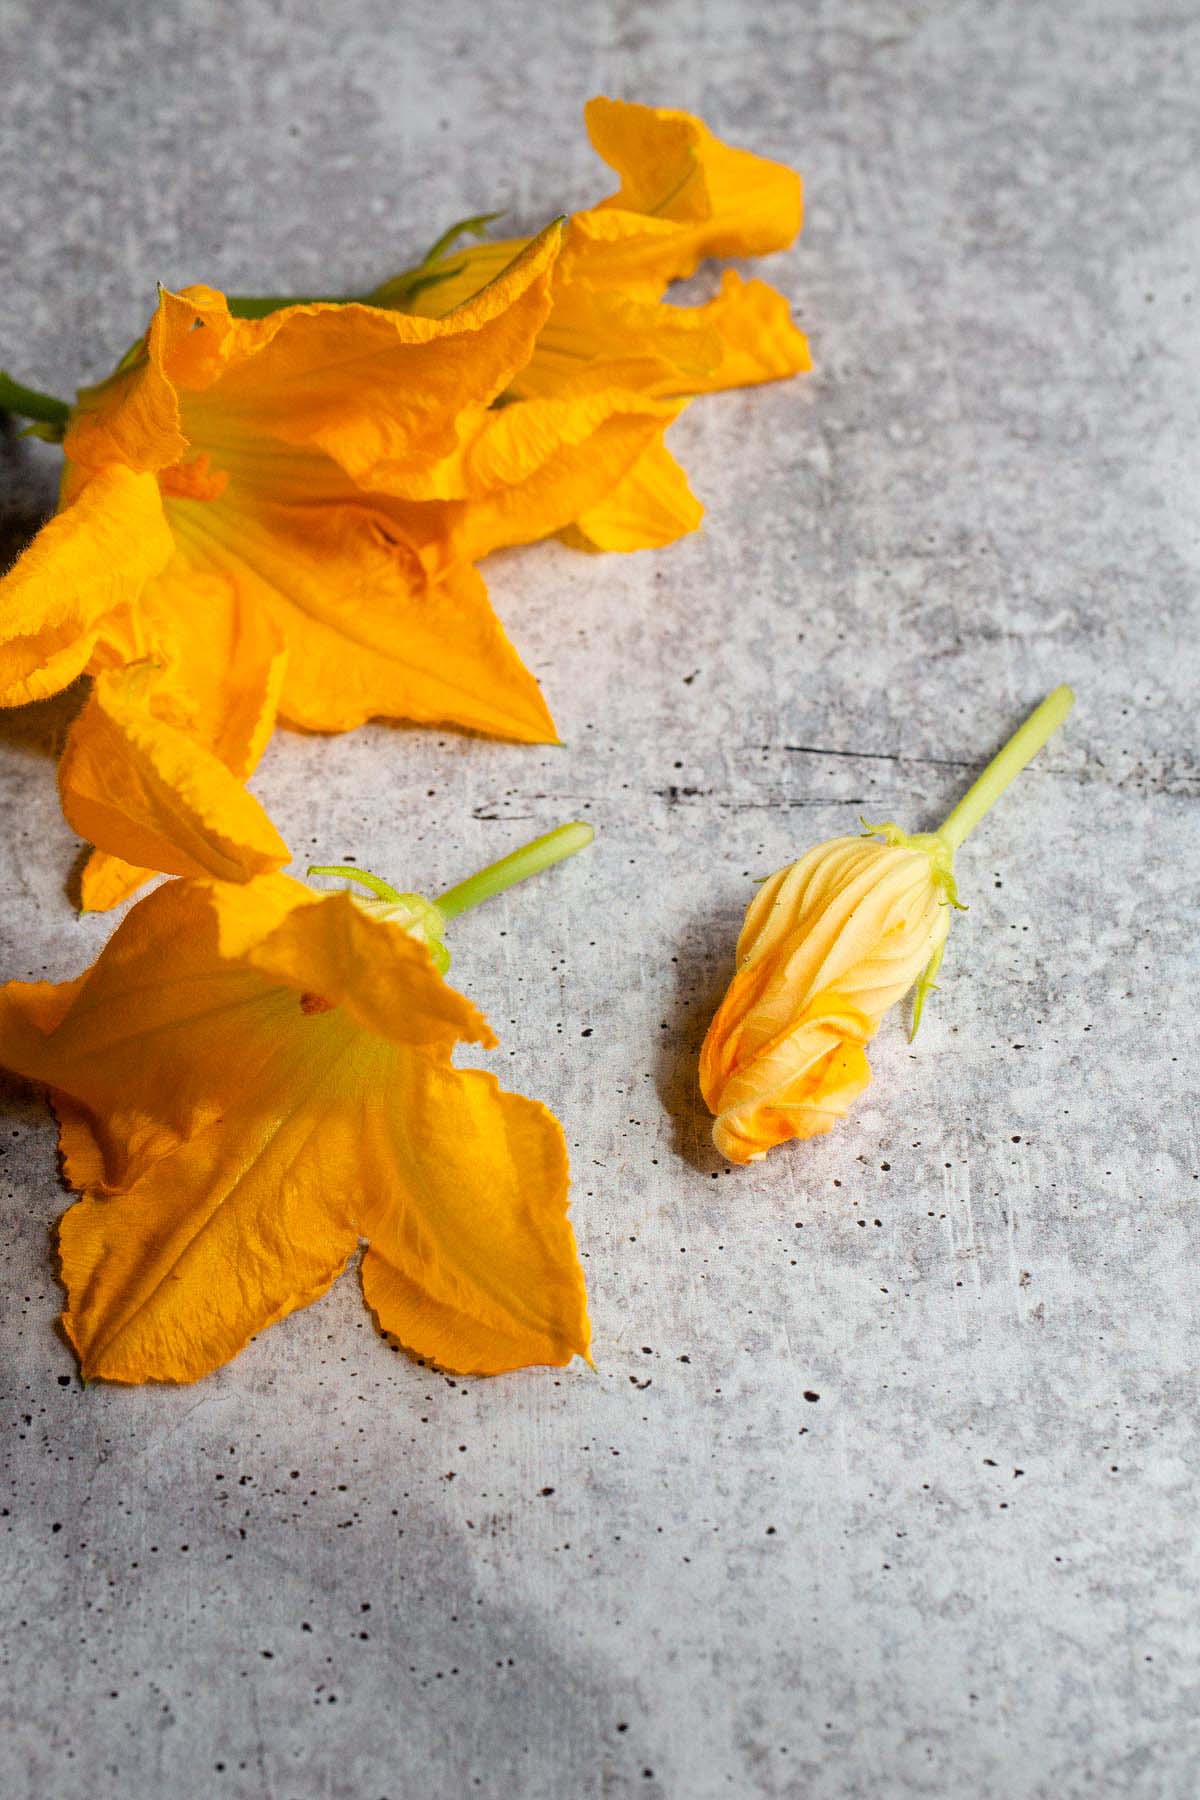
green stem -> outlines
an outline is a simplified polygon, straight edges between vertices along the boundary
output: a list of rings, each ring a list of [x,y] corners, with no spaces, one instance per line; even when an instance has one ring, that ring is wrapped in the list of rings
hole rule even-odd
[[[594,833],[590,824],[574,822],[560,827],[483,869],[438,897],[435,903],[445,919],[451,919],[532,875],[574,854],[593,842]]]
[[[52,426],[60,439],[65,434],[70,412],[68,403],[17,382],[5,372],[0,371],[0,412],[12,413]]]
[[[1044,699],[990,763],[947,817],[935,834],[954,852],[1053,733],[1064,722],[1074,703],[1073,691],[1066,685],[1057,688]]]

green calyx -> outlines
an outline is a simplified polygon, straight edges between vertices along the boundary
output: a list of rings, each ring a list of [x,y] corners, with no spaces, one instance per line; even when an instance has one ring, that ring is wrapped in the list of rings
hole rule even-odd
[[[503,215],[497,212],[477,215],[457,221],[441,234],[417,265],[385,281],[366,294],[323,296],[244,295],[228,296],[227,301],[232,316],[247,319],[260,319],[285,308],[298,305],[361,304],[386,310],[406,311],[419,294],[460,274],[466,265],[461,261],[449,267],[440,266],[464,236],[484,237],[489,224]]]
[[[880,836],[888,846],[899,846],[922,851],[929,856],[934,881],[941,891],[944,903],[958,910],[968,910],[959,900],[953,866],[954,850],[939,833],[907,833],[891,821],[872,826],[863,818],[864,836]]]
[[[959,901],[953,864],[954,850],[939,833],[907,833],[891,821],[873,827],[863,818],[864,835],[881,837],[887,845],[920,850],[929,856],[933,881],[940,891],[943,904],[964,912],[968,908]],[[935,979],[944,954],[945,942],[944,936],[914,986],[909,1041],[915,1039],[928,995],[936,990]]]
[[[394,924],[424,945],[440,973],[447,973],[450,966],[450,954],[444,943],[445,919],[436,903],[414,892],[401,892],[378,876],[346,865],[309,866],[308,876],[342,878],[358,883],[368,891],[369,899],[355,894],[356,903],[371,917]]]
[[[362,305],[389,311],[408,312],[419,295],[462,274],[467,267],[463,237],[486,238],[488,225],[504,215],[498,212],[478,215],[458,221],[444,231],[416,266],[398,273],[365,293],[329,295],[227,295],[229,311],[235,318],[260,319],[290,306]],[[481,285],[472,298],[503,277],[529,246],[522,240],[507,262],[481,277]],[[568,215],[562,214],[528,242],[536,243],[544,233],[562,229]]]
[[[338,878],[359,884],[370,896],[354,895],[355,902],[373,918],[395,924],[425,946],[440,973],[445,974],[450,966],[450,954],[443,941],[446,924],[451,919],[525,879],[587,847],[594,839],[593,827],[580,821],[560,826],[442,893],[435,902],[413,892],[401,892],[381,877],[349,865],[313,865],[307,870],[310,877]]]

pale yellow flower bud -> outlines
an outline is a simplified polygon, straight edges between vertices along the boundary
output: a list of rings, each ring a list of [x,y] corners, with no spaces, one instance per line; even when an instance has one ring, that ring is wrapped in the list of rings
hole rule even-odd
[[[1063,685],[1046,697],[975,781],[935,834],[908,835],[892,824],[868,828],[868,838],[841,838],[824,843],[765,882],[747,911],[737,948],[737,972],[708,1030],[700,1058],[700,1086],[715,1120],[713,1135],[718,1150],[734,1164],[759,1160],[777,1143],[827,1133],[872,1079],[865,1048],[886,1012],[914,988],[913,1033],[940,963],[956,899],[953,856],[970,832],[1071,711],[1074,695]]]
[[[705,1039],[700,1064],[701,1092],[716,1118],[713,1141],[730,1162],[759,1160],[775,1143],[828,1132],[871,1080],[865,1047],[886,1011],[904,997],[940,953],[948,932],[954,894],[949,855],[938,838],[906,836],[891,826],[881,828],[887,842],[843,837],[818,846],[764,883],[748,910],[737,947],[737,972]]]

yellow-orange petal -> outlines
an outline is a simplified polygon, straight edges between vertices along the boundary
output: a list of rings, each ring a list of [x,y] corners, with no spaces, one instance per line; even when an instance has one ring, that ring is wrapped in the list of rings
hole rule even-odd
[[[574,214],[568,222],[562,258],[556,272],[555,289],[556,305],[564,293],[580,285],[624,296],[642,304],[656,301],[680,272],[695,260],[695,228],[678,221],[620,208],[610,201]]]
[[[122,858],[94,848],[85,861],[80,878],[80,905],[83,912],[104,912],[123,904],[148,882],[156,877],[158,871],[129,863]]]
[[[664,427],[677,415],[678,405],[651,394],[651,375],[643,361],[591,364],[583,356],[572,359],[570,380],[557,383],[554,392],[500,407],[479,409],[467,425],[456,455],[429,469],[418,497],[415,487],[408,500],[380,502],[400,522],[421,518],[420,504],[427,501],[493,501],[502,507],[553,467],[556,486],[560,485],[564,457],[582,448],[587,452],[578,479],[595,463],[597,434],[615,419],[644,421],[646,431]],[[589,484],[611,479],[610,463]],[[709,333],[714,359],[721,355],[717,339]]]
[[[425,949],[397,927],[369,917],[344,894],[319,895],[284,876],[263,876],[243,885],[200,880],[165,882],[129,911],[86,976],[62,987],[11,982],[0,991],[0,1065],[63,1095],[86,1113],[105,1159],[106,1181],[112,1187],[130,1186],[153,1162],[217,1121],[235,1118],[249,1095],[306,1069],[331,1041],[330,1030],[370,1028],[384,1044],[425,1045],[445,1053],[456,1040],[495,1041],[480,1013],[439,975]],[[320,992],[335,1004],[325,1013],[310,1016],[299,1004],[305,991]]]
[[[261,806],[217,756],[189,734],[159,717],[155,710],[156,670],[145,666],[99,675],[85,706],[71,728],[58,773],[64,816],[81,837],[131,865],[183,876],[210,874],[235,882],[282,866],[291,854]]]
[[[102,383],[80,390],[63,445],[68,463],[83,471],[98,471],[113,465],[151,474],[170,467],[186,456],[189,442],[183,430],[177,391],[167,369],[174,339],[192,325],[172,312],[166,291],[160,289],[159,303],[143,341]]]
[[[105,1182],[104,1150],[86,1110],[61,1093],[51,1093],[50,1100],[59,1125],[59,1148],[63,1174],[69,1186],[78,1192],[91,1187],[100,1188]]]
[[[757,280],[745,281],[735,270],[726,270],[718,296],[696,310],[717,337],[721,346],[720,360],[690,391],[715,391],[784,379],[813,366],[806,336],[795,326],[787,299],[767,283]]]
[[[254,321],[226,319],[219,370],[204,366],[205,386],[191,390],[182,371],[185,425],[192,442],[214,448],[220,463],[222,445],[266,439],[330,457],[358,486],[405,494],[409,480],[421,481],[425,467],[455,452],[462,418],[495,399],[527,360],[550,305],[550,281],[562,231],[556,222],[532,241],[500,276],[443,318],[429,319],[357,304],[295,306]]]
[[[592,145],[621,178],[620,190],[602,205],[675,221],[688,229],[680,238],[686,247],[674,274],[689,275],[703,256],[757,256],[786,247],[797,236],[802,224],[802,184],[795,172],[781,164],[723,143],[693,114],[597,97],[585,106],[585,118]]]
[[[721,1154],[738,1165],[760,1160],[775,1144],[827,1134],[871,1083],[871,1070],[864,1046],[872,1031],[870,1020],[835,995],[819,996],[787,1034],[756,1060],[739,1069],[715,1091],[710,1084],[704,1090],[714,1111],[713,1141]]]
[[[493,1374],[533,1364],[561,1365],[589,1350],[585,1286],[567,1213],[568,1166],[563,1134],[557,1120],[540,1104],[503,1090],[489,1073],[456,1070],[443,1060],[413,1054],[398,1057],[387,1091],[391,1104],[365,1110],[363,1149],[367,1190],[379,1196],[364,1222],[371,1242],[362,1262],[363,1291],[381,1326],[415,1354],[457,1372]]]
[[[705,1037],[700,1059],[700,1088],[716,1120],[714,1139],[733,1161],[753,1160],[776,1142],[826,1132],[871,1078],[865,1048],[885,1012],[911,989],[945,940],[949,923],[945,871],[937,857],[937,839],[898,843],[846,837],[821,844],[762,884],[749,906],[738,945],[738,968]]]
[[[354,1122],[344,1109],[323,1107],[320,1087],[325,1071],[318,1068],[277,1101],[267,1090],[248,1098],[232,1121],[218,1121],[151,1166],[126,1190],[111,1195],[90,1193],[63,1216],[59,1234],[62,1279],[69,1298],[62,1320],[87,1380],[191,1382],[233,1357],[254,1333],[319,1297],[338,1275],[358,1242],[346,1180],[355,1167]]]
[[[761,885],[748,906],[737,946],[738,971],[753,965],[771,975],[770,1006],[785,1009],[800,995],[805,1006],[821,991],[835,991],[877,1025],[887,1011],[904,997],[947,935],[952,915],[930,854],[922,848],[848,836],[823,843]]]
[[[676,306],[653,298],[636,298],[622,288],[602,287],[583,280],[559,286],[551,314],[541,333],[531,360],[514,381],[512,392],[522,398],[600,393],[604,388],[652,397],[666,397],[700,391],[710,384],[726,354],[722,339],[703,307]]]
[[[163,670],[153,686],[156,716],[182,730],[212,752],[240,780],[252,775],[273,732],[286,668],[286,648],[280,631],[267,612],[244,593],[233,576],[190,566],[184,554],[177,554],[165,572],[145,589],[141,607],[144,628]]]
[[[566,541],[591,550],[624,552],[664,546],[699,528],[704,509],[691,490],[685,473],[661,439],[650,444],[635,464],[598,504],[580,512],[573,527],[563,534]]]
[[[347,892],[319,896],[284,878],[277,878],[269,894],[263,881],[239,892],[220,895],[221,955],[244,963],[304,996],[314,994],[352,1019],[358,1026],[393,1045],[448,1051],[458,1041],[473,1041],[492,1048],[497,1040],[482,1013],[437,974],[426,947],[398,926],[368,914]],[[268,929],[269,908],[276,920]]]
[[[520,481],[482,491],[470,499],[423,507],[403,506],[397,510],[432,570],[468,562],[501,548],[534,541],[568,527],[592,508],[603,504],[682,409],[678,402],[663,402],[618,388],[590,396],[586,404],[570,395],[556,401],[521,402],[506,409],[505,430],[522,430],[522,413],[530,412],[530,431],[541,430],[540,418],[550,409],[576,414],[590,426],[577,437],[571,429],[562,429],[559,447]]]
[[[88,1378],[191,1381],[234,1355],[251,1334],[322,1293],[365,1231],[376,1238],[379,1313],[421,1352],[479,1369],[565,1359],[588,1344],[583,1284],[566,1215],[566,1157],[560,1129],[541,1106],[501,1092],[490,1076],[453,1070],[448,1053],[460,1037],[491,1041],[485,1020],[442,979],[422,944],[341,894],[318,896],[281,876],[237,886],[211,881],[169,882],[131,910],[86,976],[62,986],[10,984],[0,992],[0,1064],[48,1086],[60,1119],[65,1173],[87,1192],[61,1223],[62,1274],[69,1296],[64,1322]]]
[[[45,697],[64,688],[86,668],[108,623],[136,607],[147,583],[164,567],[174,551],[154,477],[117,467],[102,470],[79,491],[70,505],[44,526],[0,585],[0,705],[17,705]]]
[[[520,741],[554,741],[554,725],[536,683],[519,659],[489,603],[482,579],[470,568],[452,568],[433,585],[389,512],[373,505],[282,505],[256,500],[178,527],[193,564],[232,569],[238,591],[273,621],[288,651],[278,709],[288,722],[313,730],[342,732],[377,717],[452,724]]]

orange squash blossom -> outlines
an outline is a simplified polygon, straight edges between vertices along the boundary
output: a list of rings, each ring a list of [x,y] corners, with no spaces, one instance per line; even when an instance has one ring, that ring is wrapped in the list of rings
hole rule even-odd
[[[526,741],[553,741],[555,728],[536,684],[506,639],[476,572],[464,563],[428,571],[395,517],[395,493],[423,492],[436,465],[455,458],[466,432],[527,359],[549,305],[549,278],[562,233],[552,225],[492,285],[441,320],[427,321],[360,305],[292,305],[259,320],[234,319],[223,296],[208,287],[161,293],[147,337],[108,380],[81,394],[65,425],[63,505],[0,586],[0,705],[16,705],[61,689],[86,669],[99,679],[71,731],[59,776],[67,821],[99,848],[83,874],[83,905],[102,909],[128,896],[152,872],[242,880],[285,864],[289,850],[244,786],[279,719],[311,730],[342,731],[377,716],[444,722]]]
[[[591,841],[589,826],[566,826],[431,903],[361,875],[372,897],[315,893],[283,875],[260,875],[241,885],[200,878],[165,883],[131,910],[90,970],[73,982],[10,984],[0,992],[0,1064],[48,1088],[60,1123],[64,1175],[81,1194],[59,1230],[67,1329],[86,1379],[191,1381],[229,1360],[253,1334],[323,1294],[364,1239],[363,1292],[382,1329],[415,1354],[458,1372],[489,1373],[588,1355],[585,1287],[567,1214],[568,1161],[561,1127],[545,1106],[502,1089],[492,1074],[453,1066],[455,1043],[496,1044],[483,1016],[444,980],[443,925],[460,910]]]
[[[625,551],[665,544],[698,527],[703,510],[663,438],[685,399],[700,393],[783,378],[811,367],[807,340],[793,323],[787,300],[767,284],[726,270],[717,296],[694,306],[671,305],[662,298],[670,283],[691,276],[708,257],[753,257],[785,249],[800,232],[803,210],[801,177],[782,165],[725,144],[692,114],[597,97],[584,108],[591,144],[621,179],[617,192],[569,218],[551,286],[552,304],[530,359],[507,390],[504,429],[547,447],[564,433],[588,431],[595,454],[613,430],[601,422],[612,408],[659,405],[657,419],[647,409],[644,440],[632,458],[633,433],[626,430],[619,454],[625,466],[599,495],[590,496],[569,476],[566,444],[546,460],[535,492],[506,494],[505,541],[516,542],[557,529],[579,547]],[[436,245],[422,264],[374,290],[371,300],[436,318],[502,270],[527,240],[511,239],[454,247],[455,236],[491,221],[467,220]],[[473,551],[488,542],[496,527],[482,508],[450,526]]]

